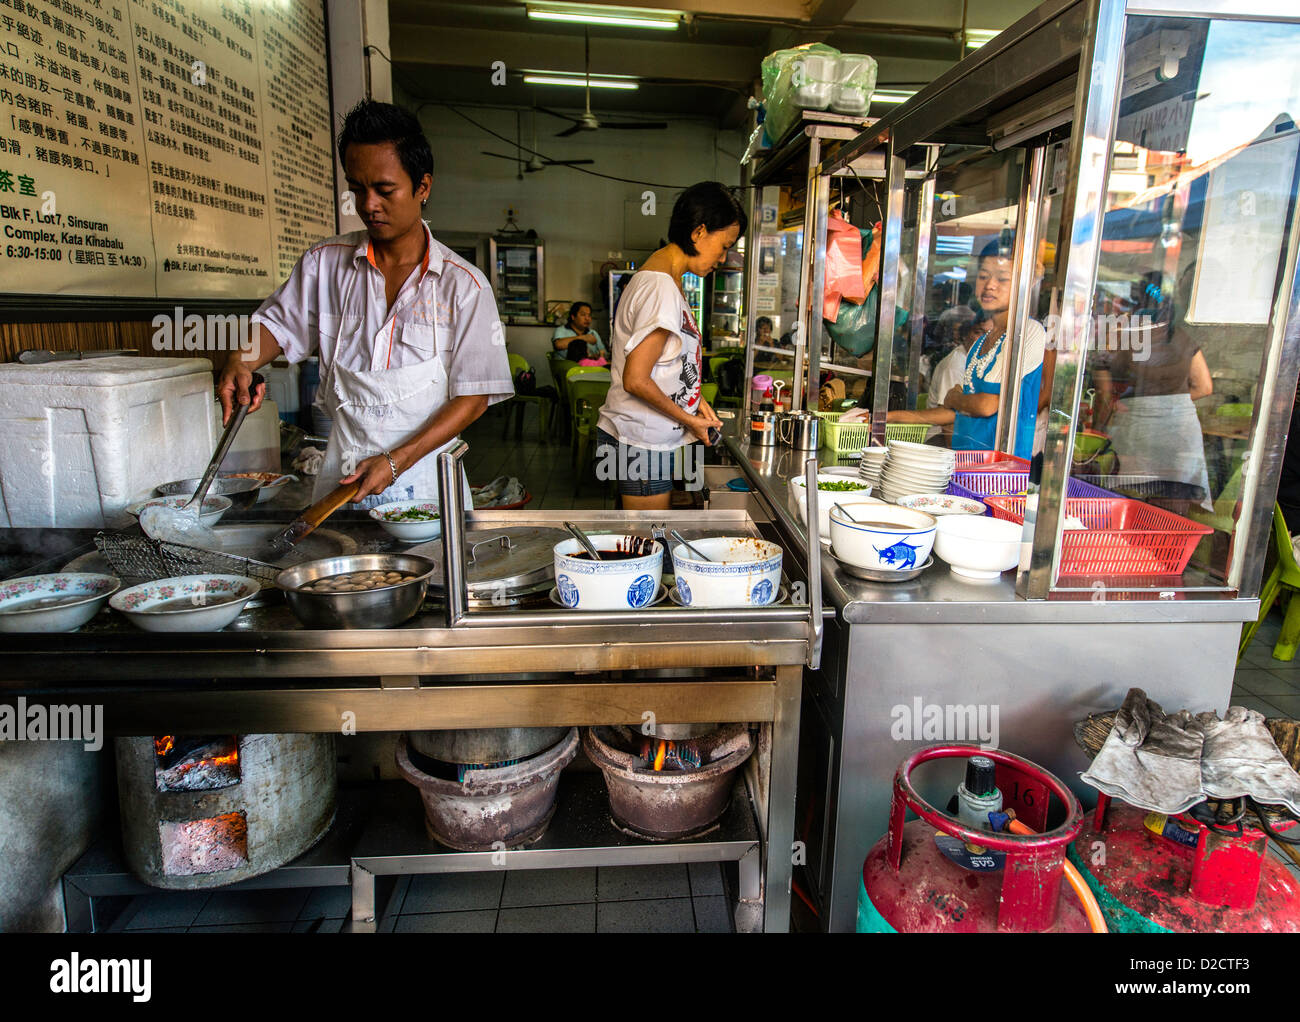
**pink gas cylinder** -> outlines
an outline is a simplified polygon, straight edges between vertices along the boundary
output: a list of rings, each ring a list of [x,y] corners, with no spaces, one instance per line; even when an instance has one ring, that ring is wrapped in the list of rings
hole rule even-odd
[[[1083,810],[1077,798],[1059,779],[1029,761],[1009,753],[966,745],[941,745],[917,751],[903,761],[895,774],[888,835],[876,844],[864,862],[859,893],[858,932],[1087,932],[1091,927],[1077,897],[1062,880],[1066,848],[1083,826]],[[924,763],[942,759],[981,757],[1000,795],[1001,810],[984,816],[1010,816],[1037,833],[1015,836],[982,829],[940,812],[921,798],[910,780],[914,769]],[[1067,807],[1064,823],[1043,834],[1051,796]],[[905,822],[908,809],[920,818]]]

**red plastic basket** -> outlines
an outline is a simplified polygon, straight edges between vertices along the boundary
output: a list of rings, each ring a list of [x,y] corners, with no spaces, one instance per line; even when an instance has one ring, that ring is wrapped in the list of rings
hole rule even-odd
[[[1000,452],[992,451],[955,451],[956,471],[1028,471],[1031,465],[1028,460]]]
[[[1211,528],[1137,500],[1117,498],[1067,498],[1065,514],[1083,520],[1085,530],[1067,529],[1063,536],[1060,575],[1096,577],[1122,575],[1181,575],[1202,537],[1212,532]],[[994,516],[1023,524],[1026,497],[1022,496],[991,496],[983,498]]]

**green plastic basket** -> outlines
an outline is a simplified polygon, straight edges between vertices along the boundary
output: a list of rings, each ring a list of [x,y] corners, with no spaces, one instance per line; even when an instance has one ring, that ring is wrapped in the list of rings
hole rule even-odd
[[[869,422],[855,422],[842,425],[839,421],[844,412],[816,412],[823,424],[821,446],[832,451],[841,458],[859,454],[863,448],[871,445],[871,430]],[[929,430],[928,424],[886,424],[886,440],[924,442]]]

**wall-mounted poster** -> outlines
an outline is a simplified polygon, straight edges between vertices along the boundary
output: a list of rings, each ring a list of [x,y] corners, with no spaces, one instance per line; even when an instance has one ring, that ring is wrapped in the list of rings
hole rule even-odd
[[[320,0],[253,3],[248,0],[0,0],[0,288],[9,295],[259,299],[279,285],[308,244],[337,232],[324,9]]]

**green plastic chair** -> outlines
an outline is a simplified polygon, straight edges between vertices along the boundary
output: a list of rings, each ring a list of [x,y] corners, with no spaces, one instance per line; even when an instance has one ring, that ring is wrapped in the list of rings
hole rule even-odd
[[[611,374],[609,367],[597,366],[584,366],[572,363],[565,373],[566,384],[577,377],[591,375],[598,375],[600,378],[609,379]]]
[[[567,370],[575,364],[567,359],[563,352],[552,351],[546,356],[553,383],[556,388],[559,414],[552,417],[552,428],[559,438],[563,438],[568,425],[568,401],[565,388]]]
[[[515,417],[516,426],[515,431],[516,440],[522,440],[523,422],[526,406],[532,404],[537,405],[539,418],[539,441],[545,444],[548,430],[553,401],[547,396],[539,394],[525,394],[515,393],[506,405],[502,435],[503,439],[507,436],[512,413],[516,412]],[[526,359],[517,353],[508,353],[509,366],[512,379],[520,372],[532,368]]]
[[[1258,619],[1244,627],[1239,649],[1238,661],[1250,644],[1256,632],[1280,594],[1285,593],[1286,608],[1281,632],[1272,654],[1274,659],[1288,662],[1294,659],[1300,639],[1300,602],[1295,597],[1300,588],[1300,568],[1297,564],[1281,508],[1274,504],[1272,541],[1275,549],[1276,563],[1264,585],[1260,598],[1260,611]]]
[[[567,382],[570,415],[573,428],[572,463],[575,470],[574,483],[574,495],[578,493],[591,454],[599,413],[605,401],[611,383],[610,379],[582,379],[585,374],[571,374]],[[585,369],[597,367],[577,367]]]
[[[720,368],[734,356],[713,354],[707,359],[708,375],[711,380],[717,381]],[[734,396],[718,395],[715,390],[716,401],[712,399],[707,399],[712,407],[742,407],[742,397]]]
[[[715,382],[701,384],[701,397],[710,407],[714,407],[718,394],[719,385]]]

